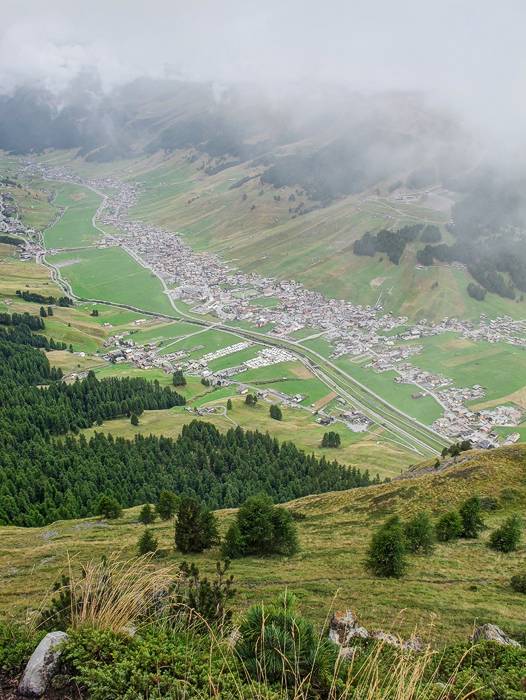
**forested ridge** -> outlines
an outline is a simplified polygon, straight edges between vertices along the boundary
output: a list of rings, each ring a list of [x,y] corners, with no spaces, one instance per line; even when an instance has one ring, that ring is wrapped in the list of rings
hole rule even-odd
[[[305,454],[290,443],[280,444],[270,436],[237,428],[222,434],[212,425],[195,421],[185,427],[177,440],[160,437],[138,435],[133,441],[97,434],[89,440],[74,435],[81,429],[121,415],[139,414],[146,409],[161,409],[184,404],[184,398],[172,389],[143,379],[113,378],[98,380],[93,373],[71,385],[61,381],[62,372],[51,366],[44,352],[4,336],[0,340],[0,523],[35,526],[58,519],[93,515],[99,495],[110,493],[124,506],[155,501],[163,489],[196,495],[213,508],[239,505],[250,495],[264,491],[277,501],[284,501],[312,493],[368,485],[371,481],[369,474]]]

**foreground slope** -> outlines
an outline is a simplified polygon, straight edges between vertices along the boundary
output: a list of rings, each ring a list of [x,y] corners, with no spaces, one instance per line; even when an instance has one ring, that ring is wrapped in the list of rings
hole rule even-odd
[[[231,566],[239,588],[238,602],[241,607],[261,598],[267,599],[287,586],[298,594],[304,611],[321,623],[332,608],[353,608],[368,628],[391,626],[405,634],[417,626],[423,635],[441,641],[466,638],[475,622],[495,622],[513,635],[524,634],[525,598],[510,589],[509,578],[526,567],[526,547],[511,555],[495,553],[486,546],[489,532],[511,513],[524,512],[526,504],[526,444],[487,452],[473,452],[464,455],[458,463],[438,472],[421,470],[421,475],[365,489],[309,496],[287,505],[297,515],[302,552],[291,558],[248,559],[235,561]],[[29,529],[6,527],[0,529],[0,575],[3,581],[0,597],[0,608],[18,613],[37,606],[71,559],[73,565],[117,550],[124,557],[132,556],[143,527],[137,521],[139,508],[126,510],[122,519],[109,523],[93,519],[62,521],[43,528]],[[425,508],[435,517],[459,504],[474,493],[481,496],[487,510],[485,517],[488,529],[479,540],[462,540],[456,543],[438,545],[432,557],[411,557],[409,572],[402,580],[374,579],[365,572],[362,563],[371,533],[390,514],[397,513],[405,519]],[[180,561],[183,557],[173,550],[173,524],[155,522],[153,529],[165,554],[163,561]],[[215,549],[203,555],[191,557],[204,571],[212,571],[220,552]],[[232,516],[232,511],[219,511],[222,532]]]

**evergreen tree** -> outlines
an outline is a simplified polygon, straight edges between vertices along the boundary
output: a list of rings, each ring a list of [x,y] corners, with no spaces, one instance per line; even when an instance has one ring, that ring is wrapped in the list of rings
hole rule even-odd
[[[52,316],[54,315],[53,307],[49,306],[47,308],[47,315],[51,317]]]
[[[272,404],[269,409],[270,417],[276,420],[281,421],[282,419],[282,412],[281,408],[277,405],[276,404]]]
[[[102,516],[107,519],[116,519],[122,516],[122,509],[118,501],[114,497],[106,495],[102,495],[98,501],[97,510],[97,514]]]
[[[150,504],[145,504],[142,508],[139,515],[139,522],[145,525],[148,525],[154,522],[156,514],[154,510],[151,508]]]
[[[48,315],[44,307],[42,306],[41,305],[39,312],[41,318],[45,318]]]
[[[276,553],[286,555],[291,555],[297,552],[299,548],[296,529],[290,511],[274,506],[271,499],[266,495],[260,495],[249,498],[239,509],[234,522],[227,531],[223,553],[230,558],[249,555],[266,555]]]
[[[460,515],[457,511],[450,511],[441,516],[437,522],[435,528],[437,539],[441,542],[446,542],[458,539],[461,535],[463,526],[462,523],[462,519]]]
[[[136,413],[132,413],[131,416],[130,421],[132,426],[138,426],[139,424],[139,419]]]
[[[421,512],[414,517],[404,525],[404,532],[406,540],[406,545],[408,550],[413,553],[423,554],[428,555],[432,552],[435,540],[435,534],[434,527],[429,516],[426,512]]]
[[[522,520],[516,513],[505,520],[502,525],[491,533],[489,545],[492,549],[505,553],[509,553],[517,550],[522,534]]]
[[[228,529],[222,543],[221,550],[223,558],[230,560],[242,557],[245,551],[245,544],[236,519]]]
[[[179,500],[177,496],[174,492],[167,490],[163,490],[160,494],[158,503],[156,507],[157,513],[162,520],[168,520],[174,516],[177,510],[178,502]]]
[[[158,542],[152,533],[148,528],[145,528],[138,541],[138,549],[139,555],[145,555],[151,553],[155,553],[158,548]]]
[[[393,516],[386,521],[372,537],[365,564],[367,568],[374,576],[400,578],[404,574],[407,568],[405,539],[403,529],[400,520],[397,516]]]
[[[340,447],[341,443],[341,439],[339,433],[332,431],[324,433],[321,444],[321,447],[326,448],[335,448]]]
[[[254,406],[256,405],[258,400],[256,395],[254,394],[248,393],[245,398],[245,404],[248,406]]]
[[[232,410],[233,404],[232,406],[232,401],[230,398],[227,400],[226,407],[227,411],[228,411]]]
[[[185,386],[187,382],[186,383],[186,378],[185,378],[181,369],[178,369],[173,373],[172,382],[174,386]]]
[[[197,499],[189,496],[183,496],[180,501],[177,514],[177,520],[175,534],[175,544],[178,550],[184,553],[199,553],[209,548],[218,543],[219,539],[218,534],[217,522],[213,513],[201,505]]]
[[[462,530],[461,537],[466,538],[478,538],[479,534],[485,527],[481,514],[481,505],[480,498],[476,496],[465,501],[459,509],[459,513],[462,520]]]

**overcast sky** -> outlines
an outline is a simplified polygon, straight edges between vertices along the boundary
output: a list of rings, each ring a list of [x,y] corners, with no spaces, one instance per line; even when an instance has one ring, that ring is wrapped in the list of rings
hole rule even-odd
[[[242,80],[273,84],[291,81],[341,82],[362,90],[420,89],[461,110],[478,123],[506,134],[523,132],[526,115],[526,0],[367,0],[169,0],[2,0],[0,35],[0,90],[7,91],[21,81],[35,80],[58,89],[84,65],[97,65],[106,87],[142,74],[163,76],[166,65],[188,78],[209,79],[225,82]]]

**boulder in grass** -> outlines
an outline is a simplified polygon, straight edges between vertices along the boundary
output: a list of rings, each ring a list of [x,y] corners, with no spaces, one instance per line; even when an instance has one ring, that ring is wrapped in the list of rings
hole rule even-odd
[[[474,632],[470,640],[474,642],[487,641],[492,641],[500,644],[509,646],[520,647],[520,643],[508,636],[501,628],[496,625],[488,623],[475,628]]]
[[[46,634],[34,651],[28,662],[19,685],[18,690],[19,695],[26,697],[39,697],[43,696],[48,686],[50,679],[57,673],[61,652],[61,644],[66,640],[68,636],[65,632],[57,631]]]

